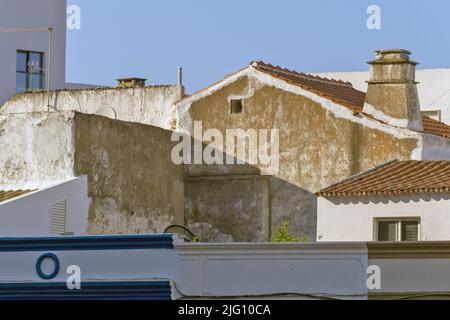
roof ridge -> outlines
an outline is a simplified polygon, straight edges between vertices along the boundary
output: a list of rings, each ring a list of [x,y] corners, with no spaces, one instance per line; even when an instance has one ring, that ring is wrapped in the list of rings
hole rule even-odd
[[[323,77],[316,75],[300,72],[279,66],[270,64],[260,60],[261,61],[252,61],[249,65],[256,68],[269,69],[274,69],[273,71],[284,73],[289,75],[303,78],[307,80],[315,81],[330,84],[347,87],[354,88],[350,82]]]

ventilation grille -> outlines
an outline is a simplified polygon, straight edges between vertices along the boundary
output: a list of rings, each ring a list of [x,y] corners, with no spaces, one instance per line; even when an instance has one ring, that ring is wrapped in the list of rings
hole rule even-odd
[[[63,200],[63,201],[55,203],[51,208],[50,212],[51,222],[51,233],[57,235],[65,234],[67,231],[67,206],[68,208],[67,200]]]

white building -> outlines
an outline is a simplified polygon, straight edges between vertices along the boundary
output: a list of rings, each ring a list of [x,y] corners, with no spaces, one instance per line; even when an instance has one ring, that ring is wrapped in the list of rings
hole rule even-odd
[[[82,177],[69,179],[63,182],[42,184],[41,185],[25,184],[21,186],[0,187],[0,215],[2,219],[0,226],[0,237],[35,236],[45,236],[66,234],[83,235],[87,233],[88,217],[89,204],[87,177]]]
[[[441,121],[447,124],[450,124],[450,68],[441,68],[439,69],[420,69],[416,71],[416,77],[420,104],[422,112],[436,120]],[[317,75],[333,79],[341,80],[350,82],[356,89],[361,91],[366,92],[368,87],[367,82],[370,77],[370,71],[362,71],[360,72],[336,72],[320,73]]]
[[[0,29],[4,29],[0,34],[0,105],[17,92],[21,92],[30,89],[47,89],[49,49],[49,33],[46,29],[52,27],[51,86],[52,90],[65,87],[66,39],[66,11],[67,5],[66,0],[0,0]],[[45,29],[41,31],[24,31],[41,28]],[[12,32],[8,29],[21,30],[23,32]]]
[[[441,241],[450,241],[450,161],[393,161],[357,175],[335,184],[319,192],[318,197],[317,236],[319,241],[371,241],[394,242]]]

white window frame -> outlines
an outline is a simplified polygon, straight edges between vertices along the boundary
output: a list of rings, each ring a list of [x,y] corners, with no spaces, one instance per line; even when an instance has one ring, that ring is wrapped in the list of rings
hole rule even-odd
[[[374,233],[373,237],[374,241],[381,242],[378,238],[379,238],[378,227],[380,222],[396,222],[396,238],[395,242],[407,242],[405,241],[401,241],[402,236],[401,233],[401,223],[406,222],[417,222],[418,224],[418,233],[417,237],[420,242],[422,238],[421,233],[422,235],[421,226],[421,221],[420,217],[378,217],[374,219]]]
[[[441,121],[442,116],[442,112],[441,109],[431,109],[429,110],[424,110],[420,111],[423,112],[421,113],[435,120],[440,121]]]

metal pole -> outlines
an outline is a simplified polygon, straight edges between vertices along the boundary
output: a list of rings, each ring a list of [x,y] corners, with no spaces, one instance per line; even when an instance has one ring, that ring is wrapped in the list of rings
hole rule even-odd
[[[182,86],[183,82],[183,68],[181,67],[179,67],[178,72],[178,85],[181,86]]]
[[[50,93],[51,85],[51,76],[52,56],[52,43],[53,29],[51,26],[48,30],[49,43],[48,46],[48,55],[47,60],[48,64],[47,71],[48,72],[47,79],[47,108],[48,112],[50,112],[51,104],[51,91]]]

